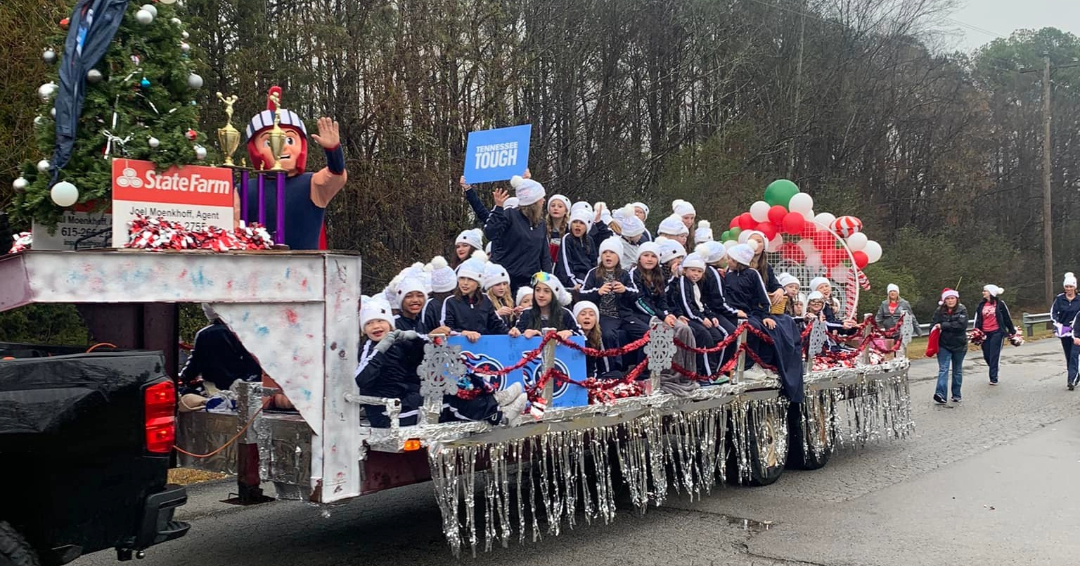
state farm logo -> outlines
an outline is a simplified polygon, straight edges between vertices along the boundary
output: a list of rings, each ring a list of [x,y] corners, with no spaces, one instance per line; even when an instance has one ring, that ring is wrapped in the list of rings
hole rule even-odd
[[[143,185],[143,180],[139,177],[134,169],[129,167],[124,169],[119,177],[115,181],[119,187],[129,188],[141,188]]]

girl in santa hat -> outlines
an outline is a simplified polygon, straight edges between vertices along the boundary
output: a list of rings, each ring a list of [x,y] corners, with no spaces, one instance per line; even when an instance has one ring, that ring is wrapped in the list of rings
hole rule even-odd
[[[981,347],[984,359],[988,366],[990,385],[998,385],[1000,354],[1005,337],[1017,333],[1006,304],[1000,297],[1004,289],[993,284],[989,284],[983,287],[982,298],[975,311],[974,328],[982,332],[984,336]]]
[[[932,320],[933,330],[939,331],[937,359],[939,368],[937,385],[933,401],[939,404],[947,404],[948,385],[950,366],[952,370],[951,394],[953,403],[961,403],[962,367],[967,351],[968,338],[967,333],[968,317],[966,307],[959,302],[959,295],[956,290],[945,288],[941,295],[941,300]]]

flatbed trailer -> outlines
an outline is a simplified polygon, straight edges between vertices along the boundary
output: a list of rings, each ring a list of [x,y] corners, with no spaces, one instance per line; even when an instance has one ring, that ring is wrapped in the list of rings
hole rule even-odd
[[[32,303],[78,303],[97,340],[126,346],[175,341],[175,303],[208,302],[296,406],[297,413],[283,414],[260,410],[264,390],[260,384],[236,384],[239,410],[234,414],[195,412],[181,414],[177,444],[192,454],[218,453],[205,459],[180,454],[181,465],[247,476],[249,481],[271,483],[278,498],[332,504],[384,490],[431,480],[443,515],[444,532],[454,552],[539,537],[542,531],[557,534],[562,525],[613,519],[620,479],[637,509],[662,504],[671,490],[701,496],[723,481],[763,485],[774,482],[787,466],[821,468],[836,447],[859,447],[878,440],[902,439],[913,431],[908,386],[908,361],[899,347],[896,358],[872,364],[865,354],[851,366],[804,372],[805,402],[792,406],[781,394],[776,378],[748,379],[741,360],[730,383],[702,387],[685,396],[662,392],[659,374],[672,365],[672,334],[654,326],[646,350],[649,360],[648,394],[578,407],[549,408],[541,418],[513,428],[482,423],[437,423],[436,411],[449,380],[421,371],[425,404],[418,426],[375,429],[362,420],[360,403],[382,405],[393,415],[398,401],[358,396],[353,378],[359,349],[360,256],[341,252],[157,252],[100,250],[75,252],[32,251],[0,257],[0,311]],[[430,347],[428,357],[457,355],[442,341]],[[257,478],[253,474],[245,450],[258,451]],[[546,344],[543,362],[551,367],[555,341]],[[809,341],[820,346],[824,330],[812,330]],[[912,331],[905,324],[899,340],[906,346]]]

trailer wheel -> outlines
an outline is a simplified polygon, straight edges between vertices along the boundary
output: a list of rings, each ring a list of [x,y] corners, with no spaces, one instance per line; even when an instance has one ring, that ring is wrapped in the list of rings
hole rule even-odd
[[[40,566],[37,554],[22,535],[6,522],[0,521],[0,566]]]
[[[803,420],[805,407],[803,403],[793,404],[789,406],[788,418],[790,443],[789,448],[788,463],[792,468],[807,470],[815,470],[823,468],[830,458],[834,444],[826,425],[826,416],[824,407],[819,404],[807,427],[808,436],[804,438]]]
[[[783,473],[787,459],[788,453],[787,447],[789,438],[787,425],[784,411],[777,411],[768,416],[760,424],[752,412],[748,417],[748,432],[750,475],[749,484],[753,486],[766,486],[776,482]]]

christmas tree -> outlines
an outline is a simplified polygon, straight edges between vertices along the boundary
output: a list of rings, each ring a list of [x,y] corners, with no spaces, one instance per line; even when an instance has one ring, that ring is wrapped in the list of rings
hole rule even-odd
[[[57,138],[54,105],[66,38],[80,30],[69,30],[72,21],[89,19],[74,14],[58,23],[55,36],[49,39],[43,51],[44,60],[55,65],[56,71],[38,90],[43,105],[35,121],[36,143],[40,151],[39,161],[26,163],[14,186],[16,192],[12,213],[17,221],[27,223],[32,219],[48,226],[55,225],[66,205],[94,202],[100,210],[106,208],[110,201],[112,159],[118,157],[152,161],[158,168],[195,163],[206,158],[205,136],[197,131],[198,106],[194,99],[203,82],[190,55],[188,37],[175,0],[128,1],[119,25],[101,59],[76,82],[77,90],[85,93],[70,159],[59,171],[54,185],[50,170]],[[102,9],[106,2],[85,2],[86,6]]]

